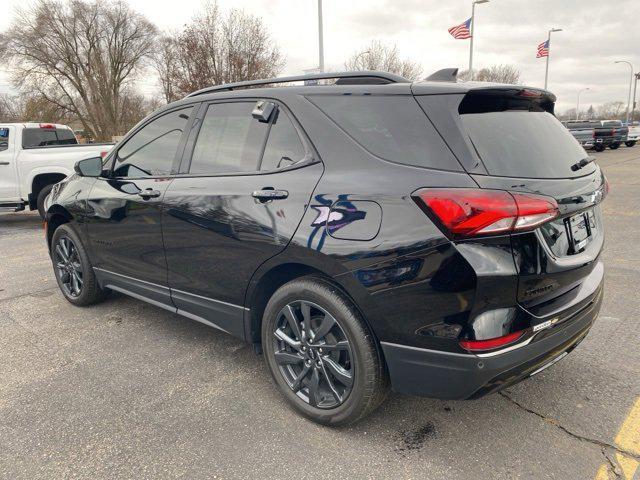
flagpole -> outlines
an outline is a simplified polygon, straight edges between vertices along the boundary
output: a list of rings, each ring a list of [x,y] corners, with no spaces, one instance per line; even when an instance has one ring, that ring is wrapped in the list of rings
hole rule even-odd
[[[551,42],[550,44],[551,37],[551,33],[554,32],[558,32],[563,30],[559,29],[553,28],[548,31],[547,50],[546,63],[545,78],[544,89],[547,90],[548,80],[549,62],[551,54]]]
[[[471,25],[470,32],[471,35],[470,40],[470,46],[469,65],[469,69],[470,79],[473,80],[473,48],[474,36],[473,34],[475,23],[474,19],[476,2],[474,0],[472,3]]]
[[[475,20],[475,8],[476,4],[487,3],[490,1],[488,0],[474,0],[472,3],[471,26],[470,29],[470,43],[469,66],[469,74],[471,81],[473,78],[473,44],[474,40]]]

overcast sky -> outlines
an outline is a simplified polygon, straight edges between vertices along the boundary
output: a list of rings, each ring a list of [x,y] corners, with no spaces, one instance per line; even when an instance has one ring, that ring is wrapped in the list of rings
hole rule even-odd
[[[548,29],[555,27],[563,28],[563,32],[553,34],[549,81],[549,87],[558,97],[558,112],[575,106],[577,90],[587,87],[591,88],[581,96],[581,105],[598,104],[610,101],[626,101],[630,71],[626,64],[613,64],[614,60],[627,60],[633,63],[636,71],[640,71],[640,0],[492,0],[476,7],[476,24],[474,54],[474,69],[505,62],[520,68],[523,83],[543,87],[545,60],[535,58],[537,45],[546,39]],[[444,67],[468,68],[469,40],[455,40],[447,32],[448,28],[470,18],[471,0],[324,0],[325,69],[340,70],[347,57],[374,39],[397,45],[402,55],[421,64],[426,74]],[[236,7],[263,18],[272,35],[286,57],[286,65],[283,74],[299,74],[302,70],[317,67],[317,0],[218,0],[223,9]],[[128,0],[133,8],[144,14],[162,29],[177,29],[187,22],[202,5],[202,0]],[[0,31],[11,23],[13,6],[26,4],[24,0],[1,0]],[[156,86],[152,79],[141,79],[140,87],[150,94]],[[0,91],[6,90],[8,79],[0,73]]]

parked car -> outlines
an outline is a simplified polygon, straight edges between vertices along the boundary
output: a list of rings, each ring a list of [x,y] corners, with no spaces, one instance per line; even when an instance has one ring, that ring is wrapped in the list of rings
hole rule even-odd
[[[587,121],[581,121],[578,120],[574,121],[568,121],[562,122],[572,135],[580,144],[583,148],[587,149],[594,148],[595,144],[595,129],[597,124],[595,122]]]
[[[19,211],[28,206],[31,210],[37,209],[44,218],[44,200],[54,184],[72,174],[74,165],[78,160],[99,155],[110,150],[112,144],[79,145],[73,131],[65,125],[42,123],[15,123],[11,124],[0,124],[0,210]]]
[[[601,203],[608,189],[601,169],[553,115],[555,96],[547,91],[519,86],[454,81],[456,70],[447,70],[418,83],[383,72],[332,73],[230,84],[204,89],[156,111],[128,133],[106,158],[85,159],[76,165],[77,175],[56,184],[48,200],[46,236],[58,285],[68,302],[82,307],[101,301],[109,290],[121,292],[239,337],[262,352],[275,384],[295,410],[317,422],[336,426],[362,419],[382,402],[390,385],[397,392],[451,399],[476,398],[524,380],[560,360],[585,338],[600,309],[603,289],[603,227]],[[333,78],[333,85],[284,86],[279,84]]]
[[[600,127],[596,128],[596,140],[598,140],[598,136],[603,139],[604,144],[611,149],[617,149],[623,143],[627,141],[628,128],[619,120],[602,120]],[[601,135],[597,135],[599,131]],[[608,142],[604,140],[608,140]]]
[[[637,142],[640,138],[640,125],[636,124],[630,124],[632,125],[627,125],[628,131],[627,137],[625,143],[626,147],[633,147]]]

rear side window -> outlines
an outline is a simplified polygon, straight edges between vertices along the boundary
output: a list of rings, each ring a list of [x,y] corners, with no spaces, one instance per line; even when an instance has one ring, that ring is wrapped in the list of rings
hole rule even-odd
[[[252,117],[252,113],[255,103],[236,102],[210,105],[203,120],[194,149],[189,173],[200,174],[214,174],[253,171],[257,170],[259,158],[267,135],[268,124],[260,122]]]
[[[261,170],[273,170],[291,165],[301,160],[305,157],[305,150],[296,130],[291,120],[283,109],[276,110],[275,118],[273,119],[261,164]]]
[[[339,95],[323,96],[317,95],[307,97],[364,148],[380,158],[397,163],[429,168],[460,171],[461,167],[432,125],[425,114],[412,96],[393,95],[387,96],[355,95]]]
[[[22,146],[24,149],[58,145],[66,145],[77,144],[77,141],[72,131],[68,129],[42,128],[26,128],[23,130],[22,141]]]
[[[570,133],[545,106],[529,100],[512,101],[495,95],[491,96],[480,95],[467,95],[460,105],[459,112],[463,127],[490,175],[510,177],[535,178],[564,178],[582,176],[593,172],[595,166],[592,164],[573,172],[571,166],[589,156]]]

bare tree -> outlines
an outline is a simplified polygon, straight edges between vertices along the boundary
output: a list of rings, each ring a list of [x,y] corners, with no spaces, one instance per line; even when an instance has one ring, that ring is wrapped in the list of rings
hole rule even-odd
[[[159,76],[162,91],[166,101],[172,101],[196,90],[213,85],[262,78],[274,77],[282,70],[284,63],[283,57],[260,18],[235,9],[225,14],[221,12],[216,2],[205,4],[204,8],[182,31],[165,34],[154,58],[154,65]]]
[[[17,96],[8,94],[0,94],[0,122],[14,122],[22,120],[22,106],[19,102]]]
[[[596,118],[603,119],[617,119],[622,120],[626,118],[625,113],[626,103],[619,101],[611,101],[598,106],[595,112],[596,114]]]
[[[124,114],[135,76],[140,70],[145,59],[155,46],[156,28],[141,15],[133,11],[122,1],[109,3],[98,0],[37,0],[32,6],[17,10],[16,15],[10,27],[0,38],[0,47],[12,68],[14,85],[20,90],[42,98],[78,119],[85,130],[98,140],[110,140],[112,136],[125,133]]]
[[[457,77],[462,80],[469,80],[508,84],[520,84],[520,72],[518,68],[513,65],[503,64],[482,68],[479,70],[474,70],[473,78],[468,70],[462,71]]]
[[[0,95],[0,121],[9,122],[18,122],[35,121],[55,123],[71,123],[74,119],[66,110],[48,101],[42,96],[23,94],[17,94],[6,94]]]
[[[370,41],[370,44],[360,51],[353,54],[345,63],[345,69],[350,71],[363,70],[380,70],[396,74],[411,80],[418,80],[422,73],[422,68],[419,64],[408,59],[401,60],[397,46],[392,46],[386,45],[377,40]]]

